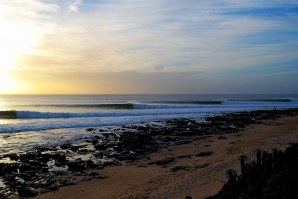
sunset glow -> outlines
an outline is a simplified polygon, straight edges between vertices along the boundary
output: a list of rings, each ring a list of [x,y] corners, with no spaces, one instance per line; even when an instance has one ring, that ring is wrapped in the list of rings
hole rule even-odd
[[[35,0],[2,0],[0,4],[0,93],[148,93],[220,93],[224,92],[235,93],[298,93],[298,88],[291,86],[297,84],[298,66],[298,50],[297,1],[276,1],[272,2],[260,1],[223,1],[219,3],[208,1],[166,1],[126,0],[104,1],[82,0],[51,1]]]
[[[25,84],[20,84],[20,81],[14,77],[18,71],[26,68],[20,61],[21,57],[26,55],[32,53],[33,48],[37,45],[39,37],[36,31],[37,28],[31,24],[25,21],[17,20],[17,16],[14,15],[17,10],[16,9],[13,13],[10,6],[6,11],[4,6],[0,4],[0,11],[5,14],[0,15],[0,47],[1,45],[0,52],[1,57],[0,62],[0,93],[22,93],[27,91],[22,89],[25,88]]]
[[[6,77],[2,76],[1,78],[0,76],[0,93],[10,93],[12,89],[13,90],[17,88],[16,87],[14,80],[8,77]]]
[[[1,37],[0,43],[1,47],[0,51],[1,55],[1,61],[0,59],[1,68],[1,72],[3,71],[7,71],[12,70],[16,63],[18,56],[30,52],[30,49],[36,41],[36,40],[32,34],[31,30],[22,27],[22,24],[14,23],[9,23],[4,21],[0,21],[0,25],[1,31],[0,35]]]

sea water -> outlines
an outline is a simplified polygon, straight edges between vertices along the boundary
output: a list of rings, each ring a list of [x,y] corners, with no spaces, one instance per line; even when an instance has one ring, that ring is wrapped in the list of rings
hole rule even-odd
[[[37,146],[57,146],[68,142],[81,144],[84,139],[93,136],[92,132],[87,132],[85,128],[96,127],[104,128],[106,132],[118,132],[122,130],[113,131],[117,126],[137,124],[142,124],[174,118],[189,118],[203,121],[205,117],[232,112],[259,110],[286,109],[287,108],[298,108],[298,95],[0,95],[0,154],[20,152],[32,150]],[[154,125],[162,125],[162,122],[158,122]]]
[[[37,132],[52,129],[81,128],[85,127],[116,126],[152,122],[152,121],[183,117],[197,119],[202,119],[207,116],[223,113],[242,111],[279,109],[290,108],[298,108],[298,95],[0,95],[0,133]]]

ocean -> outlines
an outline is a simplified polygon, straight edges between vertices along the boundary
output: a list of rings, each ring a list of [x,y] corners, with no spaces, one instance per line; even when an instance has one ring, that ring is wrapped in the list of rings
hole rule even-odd
[[[183,117],[200,120],[207,116],[223,113],[241,111],[277,109],[298,107],[298,95],[0,95],[0,133],[37,132],[53,129],[61,129],[91,127],[108,126],[116,126],[152,122],[152,121]]]
[[[160,122],[154,122],[175,118],[188,118],[200,121],[208,116],[212,116],[224,113],[244,111],[281,109],[290,108],[298,108],[298,95],[0,95],[0,154],[11,153],[17,153],[31,150],[38,146],[58,146],[64,143],[81,143],[83,139],[93,136],[91,132],[86,131],[86,128],[92,128],[99,127],[112,132],[117,132],[122,130],[116,126],[152,123],[160,126]]]

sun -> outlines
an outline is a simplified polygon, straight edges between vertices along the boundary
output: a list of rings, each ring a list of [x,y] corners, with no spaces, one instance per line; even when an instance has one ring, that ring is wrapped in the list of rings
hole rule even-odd
[[[5,41],[2,41],[0,45],[2,44],[3,48],[0,48],[0,53],[1,57],[0,62],[0,94],[12,93],[17,86],[16,87],[16,83],[13,77],[12,76],[13,71],[15,67],[15,62],[19,51],[18,50],[18,49],[13,48],[13,45],[8,48],[7,49],[8,44],[6,45],[5,46]]]
[[[20,90],[21,87],[23,87],[16,79],[14,73],[18,70],[21,65],[18,61],[21,57],[29,53],[37,42],[37,37],[33,29],[25,23],[12,21],[4,20],[0,18],[0,94],[7,93],[14,93]]]
[[[6,94],[13,93],[13,90],[14,92],[16,88],[17,90],[17,85],[16,81],[13,78],[9,77],[2,77],[4,76],[0,77],[0,94]]]
[[[12,22],[6,21],[0,18],[0,47],[1,45],[0,52],[1,57],[0,62],[0,72],[7,71],[11,70],[14,66],[17,56],[24,53],[28,52],[28,51],[34,42],[34,35],[30,33],[30,31],[24,24],[17,22]]]

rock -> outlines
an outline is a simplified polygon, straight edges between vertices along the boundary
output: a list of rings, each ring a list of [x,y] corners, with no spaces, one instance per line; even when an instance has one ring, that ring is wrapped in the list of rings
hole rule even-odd
[[[78,181],[74,178],[69,178],[67,179],[66,179],[60,182],[61,184],[61,185],[65,186],[70,185],[75,185],[77,182]]]
[[[34,147],[35,149],[35,151],[45,152],[46,151],[51,151],[56,150],[54,148],[45,146],[38,146]]]
[[[20,165],[19,170],[20,173],[25,173],[26,171],[34,169],[35,168],[30,165],[31,164],[26,163],[24,163]]]
[[[67,162],[67,166],[69,167],[69,170],[76,171],[81,171],[87,168],[87,163],[84,161],[80,160],[77,160],[73,161]]]
[[[106,144],[102,143],[98,144],[95,144],[94,147],[96,150],[102,151],[107,149],[108,147]]]
[[[166,137],[162,137],[162,139],[164,142],[168,142],[177,141],[177,137],[171,136],[164,136]]]
[[[20,154],[20,161],[23,162],[27,162],[32,160],[36,160],[37,157],[41,155],[41,152],[37,151],[38,152],[29,152],[24,154]]]
[[[93,156],[96,158],[100,158],[99,159],[103,158],[104,155],[103,152],[95,152],[94,154],[93,152]]]
[[[141,131],[149,131],[150,130],[150,126],[139,126],[135,128],[138,130]]]
[[[66,149],[71,150],[76,152],[80,147],[83,147],[81,146],[76,146],[69,143],[66,143],[60,146],[61,149]]]
[[[192,143],[192,140],[183,140],[175,142],[176,145],[180,145]]]
[[[87,175],[90,176],[94,177],[93,180],[94,178],[99,179],[104,179],[108,177],[104,176],[103,176],[96,172],[92,172]]]
[[[59,189],[58,188],[62,185],[56,182],[52,184],[47,188],[51,191],[55,191]]]
[[[89,168],[95,168],[97,166],[92,160],[88,160],[87,162],[86,160],[86,167]]]
[[[18,161],[20,157],[19,154],[13,153],[11,154],[7,154],[3,156],[3,158],[8,157],[10,158],[10,160]]]
[[[212,155],[214,152],[210,151],[205,151],[207,152],[201,152],[195,155],[198,157],[203,157]]]
[[[191,155],[182,155],[177,158],[183,159],[186,158],[191,158],[193,156]]]
[[[51,156],[50,154],[41,154],[40,156],[36,157],[36,159],[37,161],[46,163],[50,160]]]
[[[4,174],[4,169],[6,165],[5,163],[0,163],[0,173],[1,175]]]
[[[88,132],[96,130],[93,128],[87,128],[86,131]]]
[[[7,164],[2,164],[2,171],[0,171],[1,174],[3,172],[5,174],[17,173],[19,171],[17,171],[19,166],[18,163],[11,163]]]
[[[78,153],[85,154],[86,154],[90,151],[89,150],[85,148],[82,148],[78,150]]]
[[[197,165],[194,167],[197,168],[201,169],[209,166],[210,164],[211,163],[207,163],[203,164]]]
[[[221,135],[217,138],[220,139],[227,139],[227,137],[223,135]]]
[[[92,139],[91,142],[93,145],[97,145],[99,142],[99,140],[97,139]]]
[[[116,150],[119,151],[133,151],[138,153],[139,154],[145,154],[150,151],[152,151],[154,150],[156,145],[156,141],[154,140],[150,134],[146,133],[126,133],[121,136],[118,143],[117,144]]]
[[[66,162],[66,155],[61,153],[55,153],[57,154],[53,154],[52,153],[51,158],[57,162],[59,162],[63,164]]]
[[[102,134],[105,138],[107,141],[115,140],[117,137],[114,133],[105,133],[103,134]]]
[[[187,166],[177,166],[170,169],[171,172],[183,171],[187,171],[191,170],[191,167]]]
[[[99,175],[95,178],[98,179],[104,179],[109,178],[107,176]]]
[[[48,173],[49,172],[49,168],[47,167],[42,167],[41,170],[41,172],[46,173]]]
[[[33,197],[38,195],[39,193],[34,189],[30,187],[22,186],[18,188],[17,191],[20,197]]]
[[[96,176],[100,175],[100,174],[96,172],[92,172],[87,175],[92,176]]]
[[[155,164],[160,165],[164,165],[174,162],[176,158],[172,157],[171,158],[167,158],[165,159],[152,162],[149,163],[149,165]]]
[[[70,149],[72,145],[68,143],[64,143],[66,144],[63,144],[59,147],[62,149]]]

